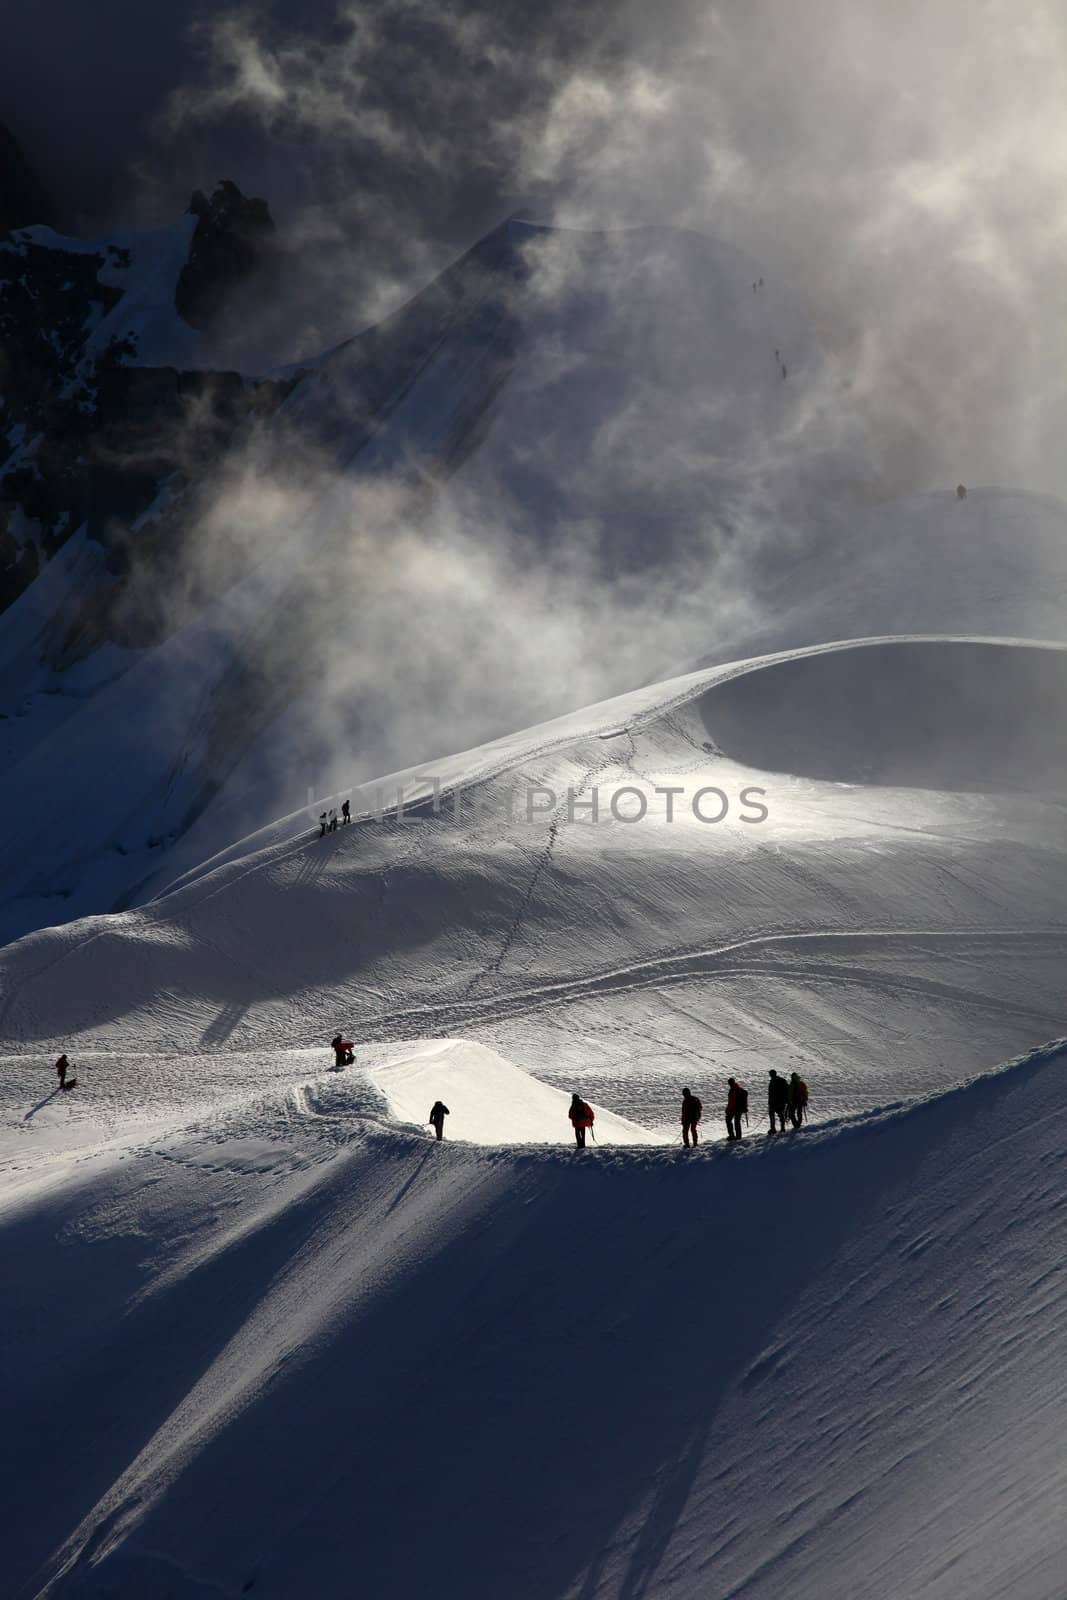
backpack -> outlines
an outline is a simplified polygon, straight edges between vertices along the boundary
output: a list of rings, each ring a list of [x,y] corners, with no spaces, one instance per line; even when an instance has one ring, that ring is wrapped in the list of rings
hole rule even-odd
[[[736,1085],[736,1115],[748,1117],[748,1090],[739,1085]]]
[[[693,1123],[697,1122],[701,1119],[702,1113],[702,1101],[696,1096],[690,1096],[690,1110]]]
[[[797,1102],[800,1107],[806,1107],[808,1100],[808,1089],[806,1083],[802,1080],[798,1079],[797,1090]]]

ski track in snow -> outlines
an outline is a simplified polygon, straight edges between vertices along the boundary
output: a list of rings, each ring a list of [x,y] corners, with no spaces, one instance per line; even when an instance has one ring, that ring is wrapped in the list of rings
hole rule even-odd
[[[8,1308],[0,1332],[11,1460],[0,1502],[5,1579],[17,1600],[306,1600],[388,1595],[399,1600],[859,1600],[1063,1600],[1067,1278],[1062,1247],[1067,1171],[1060,1105],[1067,1044],[1020,1050],[1064,1033],[1065,870],[1058,700],[1044,753],[997,724],[1008,755],[993,764],[983,694],[963,696],[1003,794],[955,748],[950,660],[983,661],[983,686],[1054,682],[1060,646],[983,638],[896,634],[793,649],[688,674],[437,764],[443,806],[463,794],[495,804],[518,779],[549,784],[557,804],[517,834],[484,815],[451,830],[429,813],[430,768],[382,780],[409,792],[403,820],[355,823],[322,844],[290,816],[175,876],[145,907],[29,935],[0,956],[0,1269]],[[570,827],[564,795],[612,781],[772,786],[773,821],[715,839],[694,824],[653,833]],[[772,1065],[810,1080],[812,1121],[801,1132],[765,1138],[764,1073]],[[720,1093],[730,1070],[749,1084],[751,1126],[739,1147],[723,1142]],[[678,1091],[689,1080],[705,1100],[700,1149],[679,1149]],[[573,1087],[596,1107],[598,1144],[576,1152],[565,1111]],[[867,777],[865,727],[889,704],[903,720],[883,728],[884,782]],[[809,584],[782,606],[801,635],[826,623]],[[77,1062],[78,1089],[52,1093],[50,1054],[59,1039]],[[342,1023],[357,1042],[355,1065],[334,1073],[323,1042]],[[991,593],[965,568],[977,603],[957,624],[989,626]],[[442,1146],[421,1122],[435,1097],[451,1106]],[[841,693],[855,748],[818,708]],[[212,675],[187,686],[202,711]]]

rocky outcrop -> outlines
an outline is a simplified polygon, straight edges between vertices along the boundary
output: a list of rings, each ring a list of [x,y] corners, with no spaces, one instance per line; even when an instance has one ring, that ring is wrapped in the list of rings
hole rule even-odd
[[[194,328],[203,329],[212,325],[233,289],[266,261],[274,235],[274,224],[265,200],[246,197],[233,181],[224,178],[209,199],[199,190],[193,194],[188,210],[198,218],[187,262],[181,272],[176,286],[175,303],[179,315]]]
[[[180,542],[189,519],[188,493],[213,467],[243,428],[272,411],[291,388],[291,382],[259,381],[235,373],[138,365],[138,284],[155,269],[150,255],[142,269],[136,250],[110,242],[94,248],[41,230],[18,228],[0,240],[0,610],[15,600],[68,538],[80,528],[107,547],[113,574],[140,568],[161,543],[139,525],[157,501],[166,501],[166,539]],[[235,189],[209,205],[208,243],[192,249],[201,278],[200,305],[217,304],[243,258],[232,243],[243,227],[253,228],[263,202],[246,202]],[[229,232],[225,217],[237,218]]]

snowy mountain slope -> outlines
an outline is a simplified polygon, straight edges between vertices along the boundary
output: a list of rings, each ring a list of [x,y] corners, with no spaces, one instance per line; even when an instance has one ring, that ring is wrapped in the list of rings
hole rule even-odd
[[[896,1094],[960,1080],[990,1058],[1062,1030],[1067,887],[1064,839],[1062,691],[1067,649],[930,639],[873,641],[704,671],[471,753],[441,774],[450,793],[435,815],[426,772],[401,779],[412,804],[401,820],[368,816],[322,841],[300,816],[140,909],[40,932],[0,952],[0,1036],[11,1042],[159,1051],[313,1045],[343,1025],[360,1043],[458,1034],[490,1046],[562,1088],[577,1070],[611,1107],[652,1127],[688,1076],[802,1066],[820,1079],[816,1115],[866,1108],[884,1099],[887,1072]],[[764,766],[733,760],[735,739]],[[791,733],[780,725],[782,705],[797,712]],[[991,738],[989,715],[1014,731]]]
[[[46,588],[50,562],[0,617],[0,821],[20,842],[20,866],[5,888],[0,937],[125,905],[296,805],[310,787],[335,787],[350,758],[359,780],[566,710],[570,682],[581,679],[574,699],[596,699],[689,665],[840,638],[917,632],[1061,638],[1067,543],[1063,507],[1040,496],[999,492],[886,501],[898,485],[864,477],[860,440],[816,448],[806,432],[827,354],[784,284],[753,294],[754,266],[725,245],[668,228],[576,235],[511,219],[382,325],[271,379],[133,366],[131,360],[203,362],[202,337],[178,318],[165,293],[195,221],[190,215],[173,234],[124,238],[95,274],[92,328],[79,298],[75,366],[140,340],[100,381],[107,450],[68,480],[25,421],[10,461],[53,520],[33,548],[82,541],[76,583]],[[468,626],[489,657],[477,681],[497,688],[439,703],[440,664],[413,647],[382,683],[382,657],[394,642],[373,627],[380,581],[408,582],[392,558],[411,539],[436,552],[460,529],[472,544],[467,560],[504,563],[503,594],[473,607]],[[567,602],[569,671],[513,670],[513,632],[499,623],[502,605],[524,610],[523,561],[551,617]],[[296,489],[292,522],[279,528],[251,501],[217,528],[210,509],[255,439],[252,476],[267,497]],[[87,750],[124,783],[96,788],[84,831],[50,795],[57,766],[84,768]],[[217,648],[201,658],[202,633],[243,588],[259,601]],[[415,583],[414,616],[424,639],[456,625],[454,596],[434,601]],[[162,729],[129,748],[145,681],[165,711]],[[359,496],[385,484],[403,498],[384,534]],[[632,604],[644,572],[667,584],[663,603]],[[100,241],[71,248],[74,262],[98,262]],[[608,621],[587,649],[584,641],[606,598]],[[32,229],[18,249],[43,251],[44,232]],[[167,349],[174,330],[200,348]],[[309,492],[304,458],[310,445],[316,469]],[[21,550],[31,532],[20,520],[12,536]],[[788,380],[773,354],[788,344]],[[341,640],[349,670],[332,670]]]
[[[35,666],[34,641],[47,622],[31,588],[0,621],[0,650],[7,631],[13,634],[6,718],[0,718],[0,746],[7,767],[0,777],[0,813],[5,819],[5,904],[0,909],[0,935],[10,939],[35,926],[130,902],[143,882],[154,892],[247,832],[253,806],[241,773],[259,774],[266,794],[295,751],[308,752],[307,735],[323,717],[319,686],[289,699],[301,675],[314,677],[315,655],[268,678],[270,695],[248,665],[265,611],[286,615],[301,549],[284,542],[246,579],[157,649],[143,656],[101,651],[61,675]],[[1067,525],[1056,503],[990,494],[958,502],[933,496],[880,512],[876,538],[858,538],[861,549],[880,551],[870,584],[854,576],[841,594],[843,563],[837,550],[792,576],[791,597],[747,643],[754,652],[833,638],[861,637],[874,631],[903,632],[920,616],[938,631],[1056,639],[1062,631],[1067,563]],[[55,771],[74,772],[93,800],[72,817],[64,785],[55,785]],[[348,781],[371,781],[355,742]],[[913,581],[917,562],[925,583]],[[1001,535],[1009,547],[997,555]]]
[[[17,1374],[6,1413],[20,1461],[2,1496],[7,1577],[16,1596],[192,1600],[206,1594],[334,1597],[361,1591],[407,1596],[689,1600],[715,1593],[816,1600],[1057,1598],[1064,1564],[1061,1437],[1067,1418],[1063,1333],[1061,1043],[942,1096],[778,1140],[696,1151],[489,1150],[390,1128],[362,1073],[306,1077],[276,1057],[202,1058],[186,1114],[135,1127],[38,1182],[46,1150],[62,1150],[90,1104],[72,1096],[22,1121],[35,1070],[28,1062],[3,1075],[3,1145],[19,1195],[0,1212],[0,1248],[19,1314],[3,1323],[4,1372]],[[288,1095],[267,1087],[282,1069],[295,1076]]]

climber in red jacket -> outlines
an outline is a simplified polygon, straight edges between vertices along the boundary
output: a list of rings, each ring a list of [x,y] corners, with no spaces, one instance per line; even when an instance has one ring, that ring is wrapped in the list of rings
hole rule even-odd
[[[586,1143],[586,1129],[592,1127],[594,1120],[593,1109],[574,1092],[568,1114],[574,1128],[577,1148],[584,1148]]]
[[[345,1040],[339,1032],[330,1042],[335,1054],[335,1068],[339,1069],[354,1062],[354,1047],[351,1041]]]

